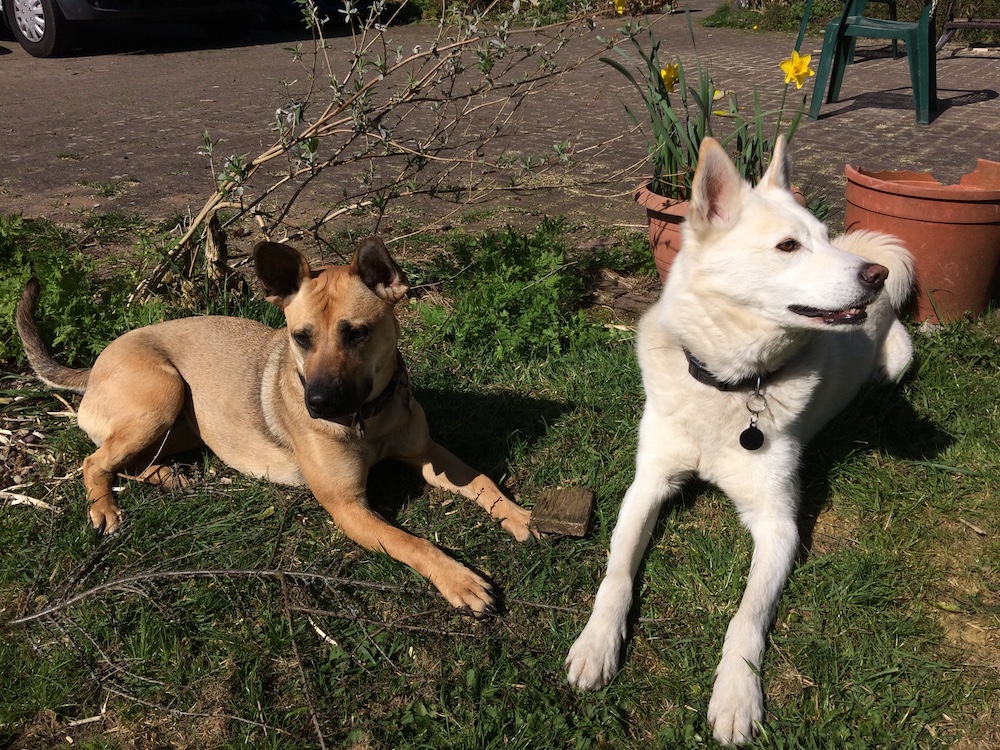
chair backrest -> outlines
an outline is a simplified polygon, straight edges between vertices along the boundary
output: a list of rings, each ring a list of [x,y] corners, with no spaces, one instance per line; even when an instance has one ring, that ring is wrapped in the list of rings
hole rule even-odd
[[[851,0],[851,2],[845,2],[841,20],[841,24],[845,23],[848,17],[853,17],[862,16],[870,0]],[[924,3],[919,22],[924,23],[928,17],[934,14],[938,0],[924,0]]]

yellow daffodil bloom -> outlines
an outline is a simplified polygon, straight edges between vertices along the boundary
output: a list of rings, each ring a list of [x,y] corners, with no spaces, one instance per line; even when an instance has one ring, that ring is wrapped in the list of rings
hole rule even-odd
[[[626,8],[626,4],[627,0],[612,0],[617,13],[620,15],[624,14]]]
[[[677,81],[679,80],[679,69],[678,64],[669,64],[660,70],[661,78],[668,93],[673,93],[675,90]]]
[[[790,59],[784,60],[780,63],[780,67],[785,74],[785,85],[794,82],[797,89],[801,89],[805,78],[815,75],[814,71],[809,68],[811,55],[799,56],[798,52],[793,49]]]

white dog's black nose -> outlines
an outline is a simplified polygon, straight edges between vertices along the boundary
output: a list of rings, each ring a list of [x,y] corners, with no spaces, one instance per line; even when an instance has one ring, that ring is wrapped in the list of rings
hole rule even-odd
[[[868,263],[861,267],[859,274],[859,278],[862,283],[874,290],[881,289],[889,273],[887,268],[881,265],[873,263]]]

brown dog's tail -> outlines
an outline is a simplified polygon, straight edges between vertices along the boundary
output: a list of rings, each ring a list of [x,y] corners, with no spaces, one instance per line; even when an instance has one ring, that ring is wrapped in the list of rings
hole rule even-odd
[[[64,367],[52,358],[39,333],[33,314],[39,296],[40,288],[38,280],[32,277],[27,283],[17,306],[15,320],[29,363],[39,379],[51,387],[72,390],[78,393],[85,392],[91,369],[80,370]]]

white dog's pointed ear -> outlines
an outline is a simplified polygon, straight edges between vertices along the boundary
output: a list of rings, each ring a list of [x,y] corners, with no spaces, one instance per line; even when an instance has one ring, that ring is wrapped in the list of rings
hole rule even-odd
[[[791,166],[786,147],[786,141],[784,135],[779,135],[775,142],[770,163],[760,181],[759,185],[765,189],[774,189],[789,190]]]
[[[404,297],[409,287],[405,273],[391,257],[383,241],[378,237],[371,237],[362,241],[357,247],[350,267],[376,295],[390,305],[394,305]]]
[[[729,226],[736,221],[742,204],[741,195],[746,186],[729,157],[717,141],[711,138],[705,137],[701,144],[698,163],[692,186],[692,192],[688,219],[696,231],[704,228]]]
[[[264,241],[257,244],[254,250],[254,257],[256,272],[264,286],[266,300],[278,307],[283,309],[298,291],[303,281],[311,276],[311,271],[308,262],[303,254],[292,246],[268,241]]]

